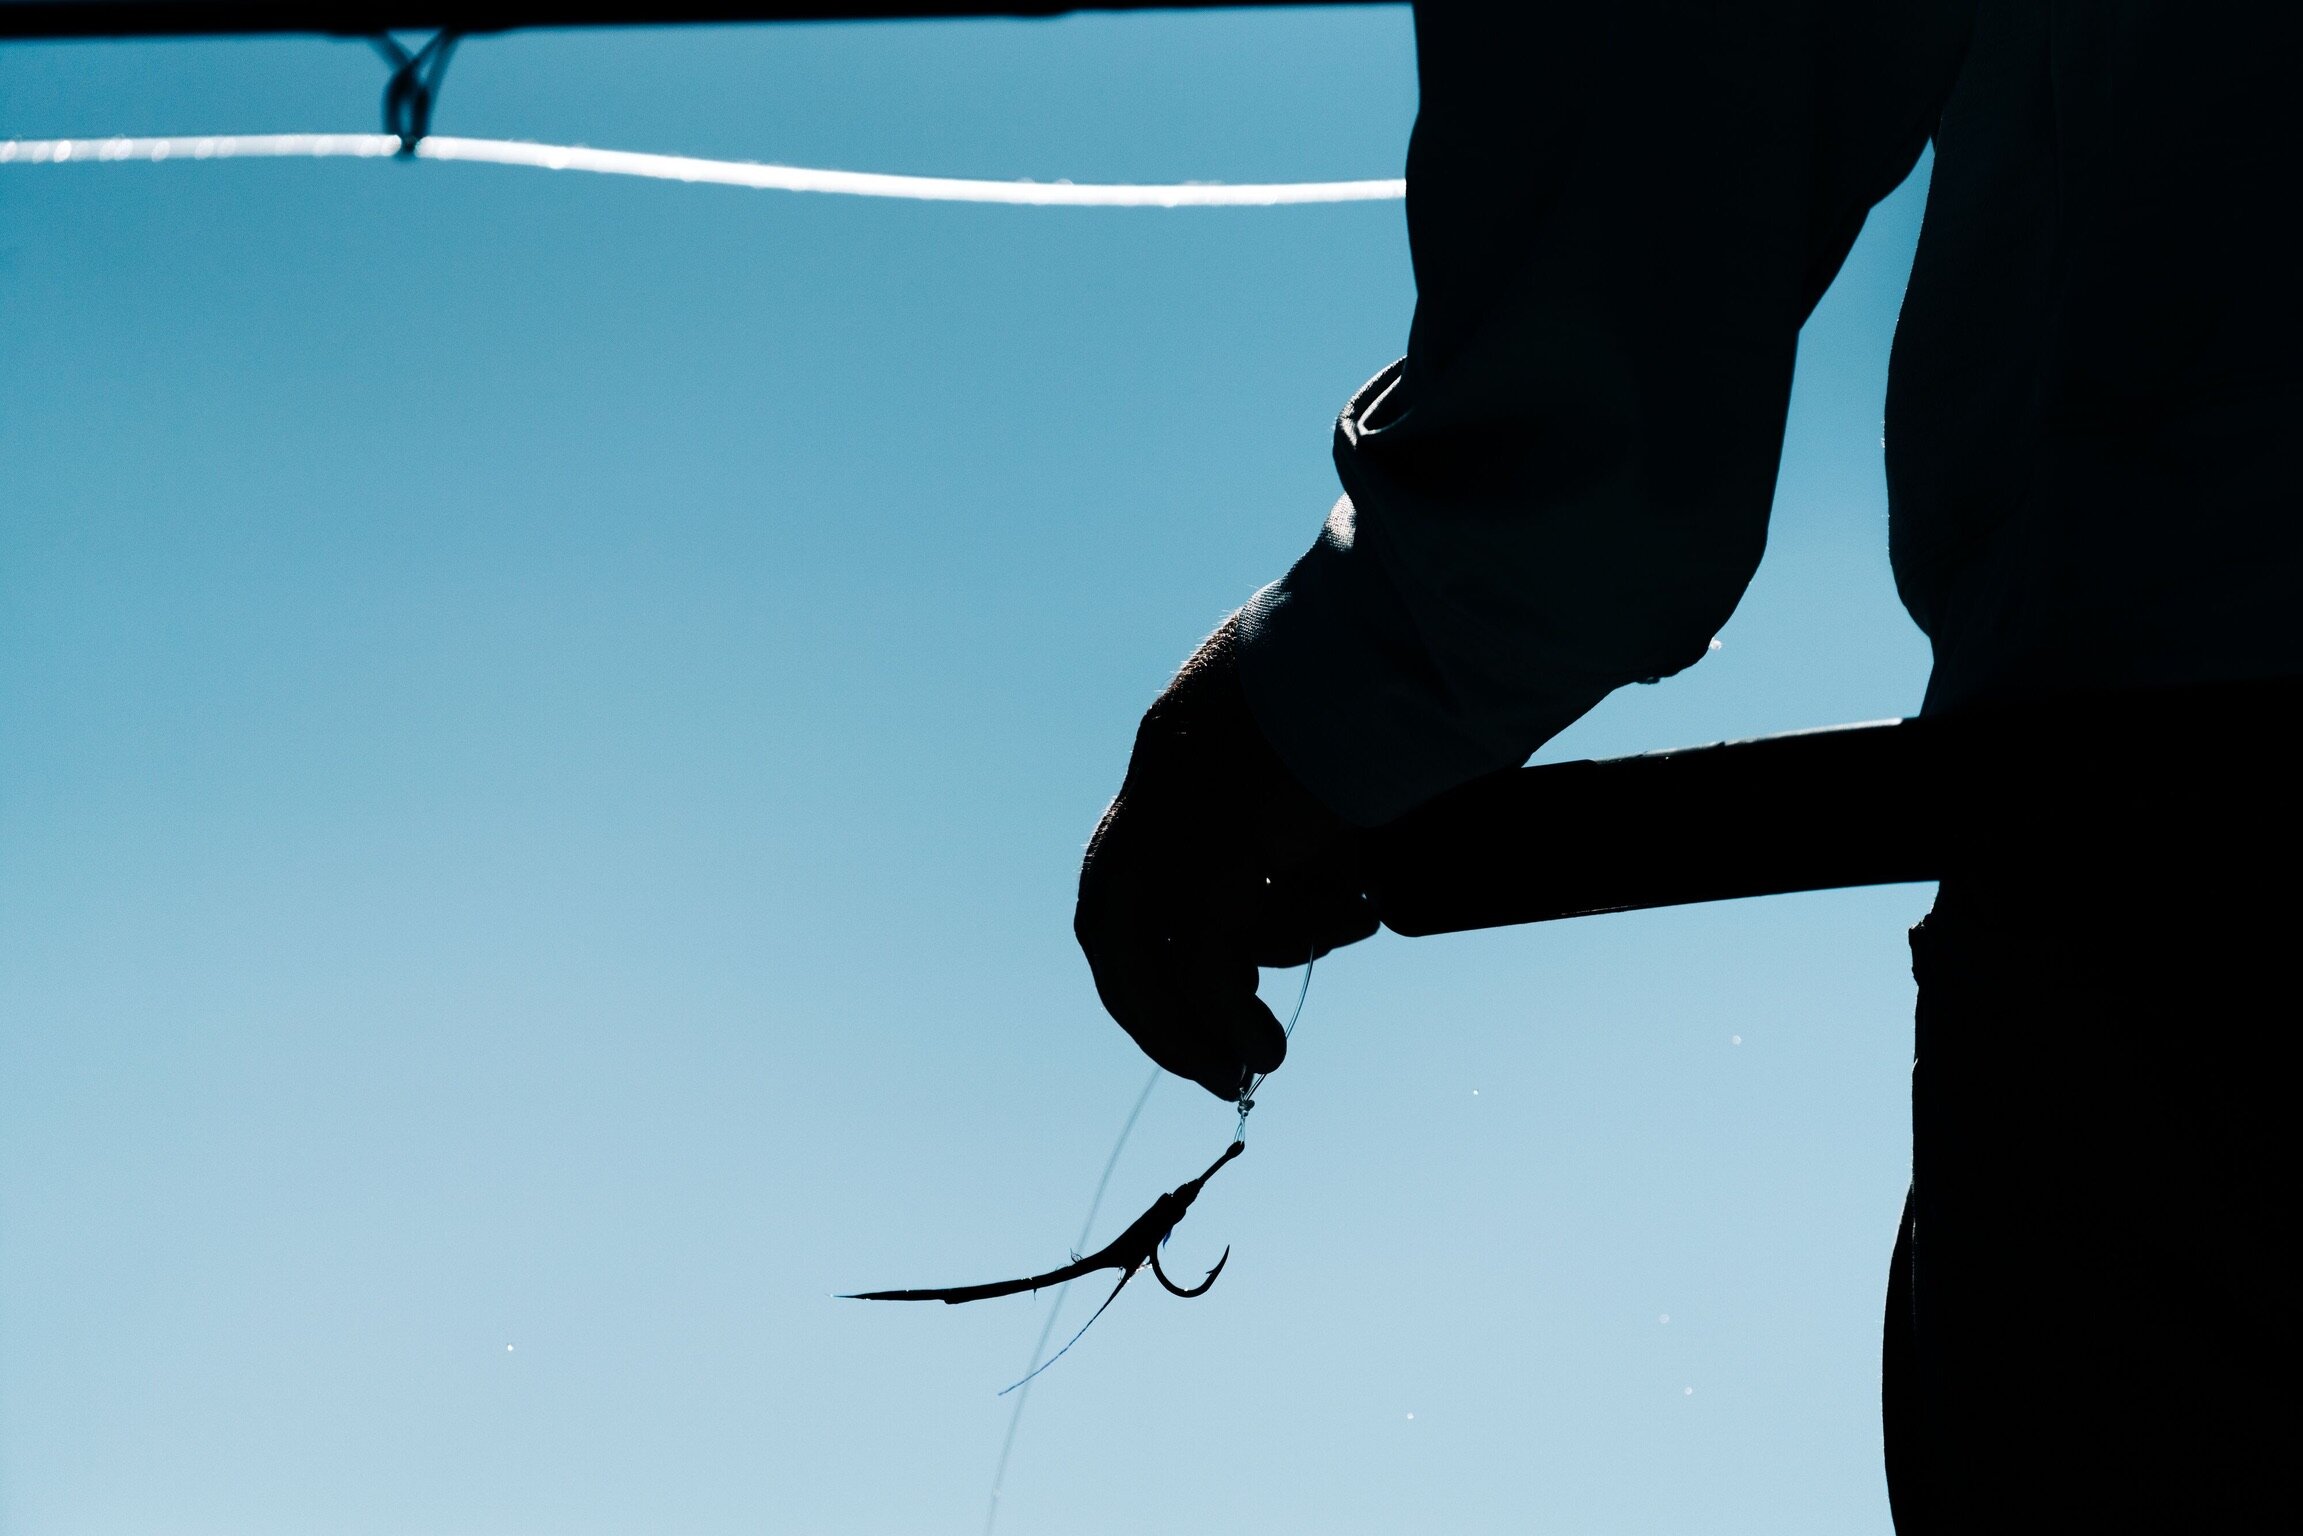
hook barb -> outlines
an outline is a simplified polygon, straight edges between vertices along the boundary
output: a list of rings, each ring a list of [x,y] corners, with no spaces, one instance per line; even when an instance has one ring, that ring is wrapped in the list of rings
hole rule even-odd
[[[1160,1265],[1157,1246],[1151,1252],[1151,1267],[1160,1284],[1172,1294],[1181,1298],[1190,1299],[1206,1294],[1222,1271],[1228,1261],[1229,1249],[1227,1245],[1217,1263],[1197,1286],[1189,1288],[1179,1286],[1165,1274]]]

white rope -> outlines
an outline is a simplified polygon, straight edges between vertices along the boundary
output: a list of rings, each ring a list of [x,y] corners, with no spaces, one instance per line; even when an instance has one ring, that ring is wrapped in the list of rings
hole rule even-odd
[[[417,159],[575,171],[756,189],[931,201],[1074,207],[1251,207],[1395,200],[1404,197],[1405,182],[1397,179],[1249,184],[1136,184],[1006,181],[869,173],[492,139],[427,136],[416,147]],[[255,135],[0,140],[0,165],[270,159],[389,158],[399,150],[400,140],[387,134],[275,134]]]

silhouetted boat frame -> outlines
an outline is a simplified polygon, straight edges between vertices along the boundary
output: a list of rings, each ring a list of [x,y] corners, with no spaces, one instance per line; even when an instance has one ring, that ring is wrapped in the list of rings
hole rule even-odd
[[[2116,868],[2122,855],[2214,844],[2240,869],[2251,837],[2293,819],[2299,787],[2293,723],[2303,703],[2303,679],[2277,679],[2158,690],[2066,695],[1943,716],[1836,727],[1629,757],[1520,768],[1463,786],[1372,835],[1369,882],[1386,925],[1405,935],[1423,935],[1695,902],[1944,878],[1969,866],[2060,865],[2075,856]]]
[[[452,31],[466,36],[530,28],[728,24],[764,22],[946,19],[972,17],[1042,18],[1074,12],[1264,8],[1279,5],[1377,3],[1373,0],[1165,0],[1093,0],[1087,4],[1020,0],[998,6],[954,0],[678,0],[651,5],[632,0],[0,0],[0,39],[222,36],[296,33],[367,37],[389,31]]]

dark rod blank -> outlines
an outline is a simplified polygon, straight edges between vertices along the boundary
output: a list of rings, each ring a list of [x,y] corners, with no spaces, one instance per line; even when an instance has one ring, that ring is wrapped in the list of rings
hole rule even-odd
[[[1944,878],[1970,866],[2098,860],[2211,841],[2241,851],[2274,819],[2296,815],[2296,723],[2303,714],[2303,678],[2061,697],[1960,714],[1832,728],[1604,761],[1580,761],[1513,770],[1465,785],[1369,836],[1369,887],[1387,927],[1414,936],[1731,898]]]

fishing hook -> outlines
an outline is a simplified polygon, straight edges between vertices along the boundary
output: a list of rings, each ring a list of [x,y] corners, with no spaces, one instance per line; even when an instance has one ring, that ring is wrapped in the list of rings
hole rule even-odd
[[[1150,1261],[1155,1278],[1172,1294],[1181,1298],[1190,1299],[1203,1295],[1209,1290],[1228,1261],[1229,1249],[1228,1244],[1217,1263],[1197,1286],[1186,1288],[1179,1286],[1166,1275],[1160,1266],[1157,1247],[1153,1250]]]
[[[1158,1198],[1147,1211],[1104,1248],[1060,1268],[1018,1279],[967,1286],[851,1293],[839,1299],[899,1301],[939,1301],[952,1305],[1037,1290],[1105,1269],[1121,1270],[1121,1279],[1103,1305],[1107,1306],[1135,1274],[1148,1265],[1172,1293],[1193,1298],[1207,1291],[1228,1260],[1229,1248],[1199,1286],[1188,1290],[1175,1285],[1159,1269],[1157,1250],[1187,1213],[1208,1180],[1244,1150],[1244,1143],[1235,1139],[1204,1173]]]

